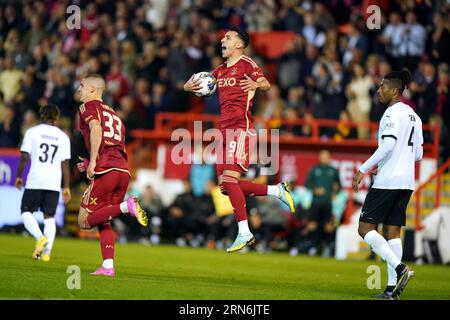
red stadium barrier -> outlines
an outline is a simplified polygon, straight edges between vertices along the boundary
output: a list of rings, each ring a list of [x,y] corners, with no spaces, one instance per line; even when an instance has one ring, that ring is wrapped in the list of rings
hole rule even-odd
[[[0,148],[0,154],[3,155],[9,155],[13,156],[20,155],[20,151],[19,149],[11,148]]]
[[[288,119],[280,119],[280,125],[307,125],[311,126],[311,136],[307,137],[291,136],[285,136],[281,135],[279,139],[280,144],[280,148],[288,149],[316,151],[327,148],[334,152],[349,152],[353,153],[364,152],[372,152],[377,146],[377,139],[376,134],[379,124],[375,122],[354,122],[347,124],[352,128],[365,127],[369,129],[370,135],[370,139],[365,140],[359,139],[344,139],[338,141],[332,138],[325,139],[320,136],[320,130],[324,128],[335,128],[339,124],[339,120],[317,119],[312,120],[298,119],[294,120]],[[131,135],[137,140],[127,146],[128,151],[133,151],[146,140],[154,141],[157,145],[163,142],[171,142],[170,140],[173,130],[180,128],[186,129],[192,133],[194,132],[194,121],[202,121],[204,129],[207,122],[211,127],[218,128],[220,123],[220,115],[215,115],[188,113],[158,113],[155,120],[155,130],[132,130]],[[438,159],[439,137],[439,128],[428,125],[424,125],[422,130],[431,132],[433,143],[424,143],[424,157]],[[271,119],[263,119],[259,117],[254,117],[254,123],[269,129]],[[151,164],[156,164],[152,160]],[[270,136],[268,138],[270,142]]]
[[[416,189],[414,193],[416,202],[415,212],[415,216],[416,228],[417,231],[422,229],[421,221],[420,202],[420,197],[423,190],[432,182],[437,178],[437,183],[435,199],[434,208],[438,208],[440,203],[441,191],[441,177],[444,172],[450,167],[450,157],[446,162],[439,167],[438,170]]]
[[[280,119],[280,124],[293,125],[307,125],[311,126],[311,136],[307,137],[289,136],[279,136],[280,150],[318,151],[325,148],[333,152],[350,153],[350,154],[365,153],[370,154],[377,148],[377,139],[376,134],[379,124],[374,122],[354,123],[348,125],[353,128],[364,127],[369,128],[370,134],[370,139],[365,140],[357,139],[349,139],[337,141],[332,138],[328,139],[322,139],[319,131],[323,128],[335,128],[339,122],[338,120],[315,119],[311,121],[307,121],[303,119],[294,120],[286,119]],[[220,118],[218,115],[213,115],[186,113],[159,113],[156,118],[155,130],[134,130],[130,133],[136,140],[127,145],[129,160],[133,173],[136,166],[154,168],[156,167],[156,152],[149,153],[150,159],[144,158],[144,161],[135,161],[135,152],[147,141],[153,143],[152,149],[155,151],[160,144],[173,144],[171,137],[173,130],[180,128],[184,128],[193,134],[194,130],[194,121],[202,121],[215,128],[219,128]],[[431,132],[433,143],[424,143],[424,157],[438,159],[439,137],[439,128],[428,125],[424,125],[422,130]],[[349,198],[344,215],[343,223],[348,223],[354,210],[353,205],[353,192],[351,188],[346,188],[349,193]],[[268,129],[270,120],[266,120],[255,117],[254,122]],[[417,222],[419,218],[420,213],[417,213]],[[266,137],[270,140],[270,136]]]
[[[135,174],[137,168],[156,168],[156,151],[161,144],[175,144],[171,140],[173,130],[183,128],[192,133],[194,132],[194,121],[202,121],[202,124],[208,123],[210,127],[219,128],[220,116],[215,115],[188,113],[157,113],[154,131],[137,129],[131,131],[131,136],[136,139],[126,145],[131,172]],[[320,137],[320,130],[324,128],[335,128],[340,121],[335,120],[317,119],[308,121],[303,119],[292,120],[288,119],[280,119],[280,125],[311,125],[311,133],[310,137],[288,136],[279,136],[280,150],[311,151],[317,152],[323,149],[328,149],[332,152],[337,152],[353,154],[362,153],[371,154],[377,146],[376,133],[378,129],[378,123],[373,122],[355,123],[349,123],[350,128],[367,127],[370,132],[370,138],[366,140],[358,139],[349,139],[337,141],[332,138],[324,139]],[[435,206],[439,206],[440,176],[450,165],[450,158],[438,171],[416,190],[416,228],[420,230],[420,193],[433,179],[438,178],[438,194],[435,201]],[[439,128],[425,124],[422,129],[431,133],[433,143],[424,143],[424,157],[438,159],[439,137]],[[344,216],[344,223],[348,222],[353,212],[352,190],[348,187],[349,201]],[[17,155],[21,152],[17,149],[0,148],[0,153],[4,155]],[[254,122],[268,129],[270,120],[255,117]],[[270,142],[270,134],[266,137]],[[142,154],[137,155],[138,151]]]

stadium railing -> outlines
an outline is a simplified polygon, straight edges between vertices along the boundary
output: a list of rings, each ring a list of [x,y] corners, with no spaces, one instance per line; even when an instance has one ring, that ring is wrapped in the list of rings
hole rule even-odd
[[[285,125],[311,126],[311,134],[307,137],[279,135],[280,149],[289,150],[316,151],[326,148],[334,152],[361,153],[371,153],[377,148],[377,133],[379,124],[374,122],[354,122],[348,123],[348,127],[355,128],[366,127],[369,131],[369,139],[363,139],[354,138],[350,139],[343,139],[338,141],[333,138],[325,138],[320,134],[324,129],[331,128],[336,128],[340,122],[338,120],[320,119],[307,120],[303,119],[279,119],[278,127]],[[202,130],[209,128],[219,128],[220,118],[218,115],[214,115],[191,113],[160,113],[156,115],[155,130],[132,130],[131,135],[135,140],[127,145],[127,149],[129,156],[129,161],[132,167],[132,172],[137,167],[156,168],[156,152],[149,152],[143,161],[135,161],[135,152],[148,142],[153,143],[151,149],[156,150],[159,145],[175,143],[171,139],[173,131],[180,128],[184,128],[193,134],[193,139],[202,139],[202,135],[194,135],[195,125],[194,121],[202,121]],[[424,132],[429,131],[431,138],[431,142],[424,143],[424,157],[435,159],[437,160],[439,147],[439,128],[425,124],[423,127]],[[353,192],[351,188],[346,188],[349,194],[349,198],[343,220],[344,224],[349,222],[354,209],[353,202]],[[265,119],[258,117],[254,117],[255,126],[265,128],[270,128],[270,123],[272,119]],[[268,133],[267,138],[270,142],[271,137]]]
[[[156,168],[158,146],[162,144],[171,144],[176,143],[171,139],[173,130],[183,128],[194,134],[195,125],[193,121],[202,121],[202,130],[210,128],[219,128],[220,116],[194,113],[157,113],[154,130],[145,130],[139,129],[131,130],[130,134],[135,140],[126,145],[131,170],[134,176],[137,168]],[[354,128],[365,127],[369,129],[369,139],[343,139],[338,141],[333,138],[325,138],[320,134],[323,129],[334,128],[341,122],[337,120],[319,119],[308,120],[302,119],[279,119],[278,127],[286,125],[290,126],[295,125],[302,126],[306,125],[311,127],[311,134],[307,137],[279,135],[280,150],[319,151],[326,148],[333,152],[362,153],[371,153],[376,149],[378,124],[374,122],[348,123],[349,127]],[[439,127],[424,125],[422,130],[430,132],[431,142],[424,143],[424,157],[438,160],[439,144]],[[442,173],[450,166],[450,159],[438,169],[436,173],[417,189],[415,195],[417,201],[415,217],[416,221],[416,229],[420,229],[420,195],[423,189],[437,177],[439,190],[440,190],[440,181]],[[353,212],[352,190],[348,187],[349,199],[344,216],[344,222],[348,222]],[[254,117],[254,123],[259,127],[270,129],[270,123],[272,119],[265,119],[258,117]],[[19,149],[0,148],[0,155],[20,155]],[[136,151],[145,150],[139,161],[136,156]],[[438,192],[435,202],[435,207],[439,206],[440,192]],[[195,139],[202,139],[202,135],[193,135]],[[271,139],[268,131],[267,140]],[[147,146],[148,142],[152,145]]]
[[[311,136],[279,135],[280,149],[290,150],[313,151],[318,151],[326,148],[333,152],[364,153],[371,153],[377,148],[377,132],[379,124],[375,122],[351,122],[347,124],[351,128],[359,128],[364,127],[369,129],[369,139],[347,138],[337,140],[332,137],[325,138],[322,134],[323,130],[336,128],[340,121],[336,120],[322,119],[304,120],[306,119],[279,119],[278,128],[284,125],[289,126],[311,126]],[[140,129],[132,130],[130,134],[135,140],[127,145],[127,149],[129,156],[131,166],[138,165],[152,168],[156,168],[156,153],[150,154],[150,159],[145,159],[145,163],[134,163],[134,154],[145,142],[153,142],[155,147],[163,143],[174,143],[171,139],[173,131],[180,128],[184,128],[193,134],[194,139],[202,139],[201,135],[194,135],[195,124],[194,121],[201,121],[203,130],[210,128],[219,128],[220,120],[220,115],[213,115],[193,113],[174,113],[167,112],[163,113],[158,113],[155,120],[155,129],[151,130],[144,130]],[[424,132],[429,131],[431,138],[431,142],[424,143],[424,157],[429,158],[437,159],[439,150],[439,128],[434,126],[424,125],[423,128]],[[260,117],[254,117],[254,123],[256,127],[270,129],[272,119],[264,119]],[[267,138],[270,143],[270,130],[267,131]]]
[[[415,216],[416,230],[418,231],[422,229],[421,218],[421,211],[420,200],[422,192],[436,179],[436,188],[434,204],[434,208],[438,208],[440,205],[441,191],[442,185],[441,181],[442,176],[447,170],[450,166],[450,157],[438,168],[436,172],[432,175],[423,183],[416,189],[414,193],[415,199]]]

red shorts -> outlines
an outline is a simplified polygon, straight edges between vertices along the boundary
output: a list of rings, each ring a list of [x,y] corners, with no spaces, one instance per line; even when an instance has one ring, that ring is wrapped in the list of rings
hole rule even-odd
[[[83,195],[81,203],[81,207],[85,209],[90,213],[91,213],[107,205],[119,204],[123,201],[128,188],[130,177],[128,173],[116,170],[113,170],[95,177],[95,179],[90,182],[89,186]]]
[[[249,164],[250,160],[249,148],[250,142],[250,134],[246,130],[241,128],[233,129],[222,129],[223,145],[222,160],[221,162],[219,157],[217,160],[216,167],[217,176],[222,175],[223,170],[230,170],[240,172],[244,172],[248,171]]]

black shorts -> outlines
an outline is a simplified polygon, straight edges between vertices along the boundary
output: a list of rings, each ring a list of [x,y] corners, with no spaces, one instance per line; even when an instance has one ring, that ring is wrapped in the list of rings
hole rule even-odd
[[[59,192],[57,191],[44,190],[30,189],[25,189],[22,199],[21,208],[21,212],[34,212],[40,210],[45,214],[49,216],[53,216],[55,215],[59,197]]]
[[[406,209],[410,198],[412,194],[412,190],[402,189],[380,189],[370,188],[362,208],[360,221],[373,224],[377,224],[401,226],[405,226],[406,222]]]
[[[326,223],[330,221],[332,217],[332,204],[330,203],[315,203],[313,202],[307,216],[309,221],[315,221],[321,224],[322,224]]]

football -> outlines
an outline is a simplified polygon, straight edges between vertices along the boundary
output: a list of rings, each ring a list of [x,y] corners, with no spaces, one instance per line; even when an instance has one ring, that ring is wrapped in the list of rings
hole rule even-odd
[[[210,73],[208,72],[200,72],[194,75],[194,80],[196,79],[200,79],[201,83],[200,85],[201,87],[200,91],[194,93],[196,96],[203,97],[212,95],[216,90],[217,89],[217,85],[215,77]]]

